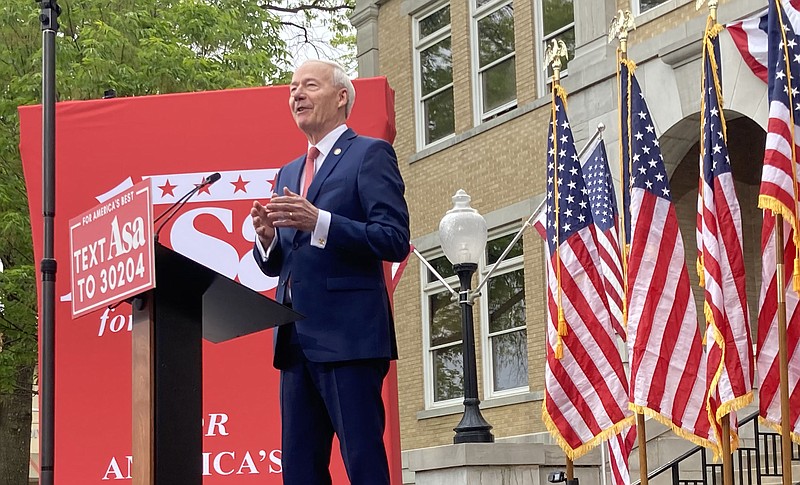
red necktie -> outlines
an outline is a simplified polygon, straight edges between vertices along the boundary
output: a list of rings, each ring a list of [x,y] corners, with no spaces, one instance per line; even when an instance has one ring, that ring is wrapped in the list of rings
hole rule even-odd
[[[315,172],[315,162],[320,153],[320,152],[315,146],[311,146],[308,151],[305,163],[304,181],[302,190],[301,195],[305,198],[314,176]]]

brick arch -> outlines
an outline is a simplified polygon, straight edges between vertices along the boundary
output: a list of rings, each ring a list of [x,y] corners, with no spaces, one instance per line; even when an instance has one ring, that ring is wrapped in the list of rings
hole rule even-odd
[[[742,213],[743,248],[746,267],[748,301],[751,319],[751,331],[755,333],[760,277],[760,236],[762,215],[757,203],[766,133],[757,122],[736,112],[725,110],[727,125],[727,139],[737,195]],[[696,214],[699,173],[699,121],[696,115],[682,120],[661,137],[667,139],[666,151],[675,154],[682,153],[670,175],[670,183],[686,251],[686,259],[695,298],[698,304],[698,315],[702,322],[702,311],[703,291],[699,288],[696,267],[697,248],[696,237]],[[689,129],[690,124],[694,133],[694,138],[683,137]]]

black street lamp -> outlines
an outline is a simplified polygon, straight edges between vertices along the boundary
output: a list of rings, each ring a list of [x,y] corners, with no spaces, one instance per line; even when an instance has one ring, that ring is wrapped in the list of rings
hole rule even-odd
[[[474,209],[470,207],[470,196],[460,189],[452,198],[454,207],[447,212],[440,222],[439,233],[443,251],[448,259],[453,264],[460,281],[459,299],[462,321],[464,393],[464,415],[455,429],[454,444],[479,442],[484,443],[494,442],[494,437],[491,432],[492,427],[481,415],[478,396],[476,358],[473,316],[473,299],[475,295],[471,294],[471,283],[472,277],[477,268],[477,262],[484,250],[487,239],[487,227],[484,218]]]

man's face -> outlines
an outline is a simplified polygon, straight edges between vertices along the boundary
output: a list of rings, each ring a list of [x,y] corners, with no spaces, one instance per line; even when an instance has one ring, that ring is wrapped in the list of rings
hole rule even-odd
[[[345,121],[344,110],[347,99],[346,89],[342,88],[336,88],[333,84],[333,67],[323,63],[309,62],[303,65],[294,73],[290,86],[290,94],[289,103],[292,114],[297,125],[304,133],[314,138],[314,143],[337,126]]]

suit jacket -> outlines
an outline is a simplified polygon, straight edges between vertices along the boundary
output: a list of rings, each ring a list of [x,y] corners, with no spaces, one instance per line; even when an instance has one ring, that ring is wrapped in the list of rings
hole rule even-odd
[[[410,234],[408,210],[404,195],[404,187],[393,146],[382,140],[361,136],[348,129],[336,142],[309,187],[307,199],[318,208],[332,213],[326,247],[322,249],[310,245],[311,233],[288,228],[276,228],[276,243],[265,263],[255,247],[254,255],[264,274],[279,277],[276,299],[282,302],[287,301],[287,284],[291,280],[292,307],[307,318],[295,323],[298,339],[306,358],[314,362],[332,362],[374,358],[397,359],[397,350],[393,318],[383,274],[382,261],[400,261],[408,255]],[[286,165],[279,171],[275,191],[280,194],[285,187],[300,194],[300,180],[306,157],[302,156]]]

